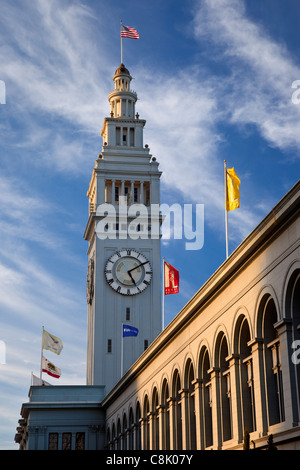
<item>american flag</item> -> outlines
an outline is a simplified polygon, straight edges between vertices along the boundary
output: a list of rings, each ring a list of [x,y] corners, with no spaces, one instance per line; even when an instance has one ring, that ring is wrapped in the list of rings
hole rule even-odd
[[[136,29],[132,28],[127,26],[121,25],[121,36],[122,38],[126,38],[139,39],[139,35]]]

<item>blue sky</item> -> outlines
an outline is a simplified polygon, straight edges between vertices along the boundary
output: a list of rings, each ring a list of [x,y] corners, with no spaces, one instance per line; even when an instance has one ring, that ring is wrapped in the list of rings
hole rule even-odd
[[[52,384],[84,384],[86,353],[86,296],[87,242],[82,238],[88,217],[87,190],[95,160],[102,147],[101,129],[104,117],[109,115],[108,94],[113,88],[112,76],[120,63],[120,21],[139,30],[140,40],[123,39],[124,62],[133,77],[132,87],[138,94],[139,100],[136,107],[140,117],[147,120],[144,137],[163,172],[161,180],[161,201],[165,203],[204,204],[204,247],[197,251],[185,251],[185,240],[162,240],[162,256],[180,271],[180,293],[166,298],[166,321],[170,321],[189,299],[225,260],[225,244],[223,162],[234,167],[241,181],[241,207],[229,214],[229,249],[231,253],[297,181],[300,173],[300,104],[292,103],[292,83],[300,78],[299,0],[264,0],[260,2],[248,0],[131,0],[125,1],[85,0],[1,0],[0,35],[0,78],[6,86],[6,104],[0,104],[0,340],[6,344],[6,363],[0,365],[0,449],[15,449],[14,436],[22,402],[26,401],[32,372],[38,375],[39,371],[42,326],[64,340],[64,350],[59,357],[51,358],[62,371],[60,382],[49,379]]]

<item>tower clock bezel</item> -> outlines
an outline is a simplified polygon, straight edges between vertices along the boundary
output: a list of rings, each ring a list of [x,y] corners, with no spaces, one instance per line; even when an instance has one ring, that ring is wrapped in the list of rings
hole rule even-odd
[[[116,292],[122,295],[129,296],[137,295],[141,293],[150,285],[152,277],[152,268],[150,262],[146,257],[146,256],[134,249],[128,248],[130,249],[124,249],[117,251],[107,260],[105,268],[105,274],[106,280],[110,287]]]

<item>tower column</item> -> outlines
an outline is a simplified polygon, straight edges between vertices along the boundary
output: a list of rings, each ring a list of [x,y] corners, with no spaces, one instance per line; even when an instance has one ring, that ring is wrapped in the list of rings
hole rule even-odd
[[[131,204],[134,204],[134,180],[131,180]]]
[[[114,206],[115,204],[115,181],[113,178],[112,183],[112,195],[111,202]]]

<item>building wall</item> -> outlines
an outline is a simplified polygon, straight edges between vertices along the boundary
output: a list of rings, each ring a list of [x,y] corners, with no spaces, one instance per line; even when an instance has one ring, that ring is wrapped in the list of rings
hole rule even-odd
[[[21,413],[22,417],[19,421],[18,432],[15,437],[15,441],[19,443],[21,450],[102,450],[105,443],[105,411],[101,408],[100,403],[104,396],[104,386],[69,386],[31,386],[29,392],[29,401],[22,405]]]
[[[284,211],[289,205],[288,201],[285,209],[275,211],[273,222],[271,217],[251,235],[191,300],[136,363],[102,403],[106,408],[106,439],[108,448],[177,449],[232,449],[242,447],[245,428],[250,432],[251,446],[262,447],[266,445],[268,435],[273,434],[275,443],[282,448],[300,448],[299,390],[300,386],[299,365],[292,363],[293,341],[300,339],[300,220],[296,213],[283,216]]]

